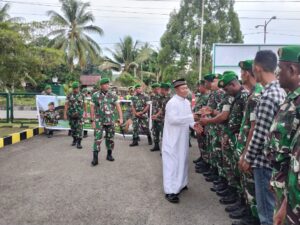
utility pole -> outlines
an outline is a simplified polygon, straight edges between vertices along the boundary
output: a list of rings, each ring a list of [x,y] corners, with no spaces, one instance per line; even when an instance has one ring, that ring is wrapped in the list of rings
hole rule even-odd
[[[204,14],[205,0],[202,0],[202,4],[201,21],[201,26],[200,43],[200,48],[199,46],[200,50],[199,63],[199,80],[201,80],[202,74],[202,68],[203,48],[202,50],[203,42],[203,38],[204,22]]]

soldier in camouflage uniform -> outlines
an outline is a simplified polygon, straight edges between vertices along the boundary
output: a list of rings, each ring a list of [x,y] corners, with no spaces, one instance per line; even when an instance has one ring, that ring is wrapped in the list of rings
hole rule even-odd
[[[270,162],[272,167],[271,185],[276,196],[275,213],[279,210],[286,195],[288,179],[288,173],[291,161],[291,147],[292,141],[300,125],[300,65],[297,60],[297,57],[300,52],[300,46],[290,46],[281,48],[278,52],[279,58],[279,82],[282,88],[288,91],[289,93],[285,101],[281,106],[272,124],[270,131],[267,148],[265,148],[265,154]]]
[[[198,88],[198,92],[196,96],[196,101],[195,106],[193,109],[193,113],[200,116],[201,115],[200,111],[205,105],[206,107],[208,102],[209,96],[209,91],[206,89],[204,80],[198,81],[198,85],[197,83]],[[204,150],[202,149],[206,149],[206,136],[204,132],[201,134],[197,134],[197,137],[198,145],[200,153],[200,157],[192,162],[197,163],[203,160],[202,156]]]
[[[203,124],[201,125],[205,126],[205,131],[204,133],[206,137],[206,148],[203,148],[202,155],[202,157],[203,161],[198,162],[196,165],[196,172],[199,173],[203,173],[206,175],[211,175],[216,173],[217,171],[216,165],[212,165],[215,164],[211,161],[215,161],[210,157],[212,156],[212,152],[214,148],[213,144],[213,140],[216,136],[216,131],[215,126],[216,125],[207,123],[208,124]],[[207,107],[203,107],[200,111],[201,115],[201,120],[207,118],[211,118],[210,112],[215,111],[221,102],[224,94],[224,91],[220,90],[217,86],[218,78],[219,80],[219,75],[217,74],[208,74],[204,76],[205,84],[206,88],[211,91],[208,97]],[[208,114],[206,111],[208,110],[210,111]]]
[[[85,116],[86,118],[86,109],[85,98],[83,94],[80,91],[78,82],[73,82],[72,87],[72,92],[67,96],[65,105],[64,116],[64,120],[69,119],[69,124],[71,129],[71,133],[73,138],[72,146],[76,145],[78,149],[82,149],[81,142],[83,135],[83,120]]]
[[[46,85],[43,92],[40,94],[45,95],[52,96],[56,96],[52,91],[52,87],[50,85]]]
[[[160,151],[159,143],[160,141],[160,137],[162,129],[162,115],[161,117],[162,109],[162,97],[160,93],[160,85],[159,83],[155,83],[151,85],[153,92],[154,95],[151,97],[152,105],[152,122],[153,120],[152,127],[152,133],[154,140],[154,147],[150,150],[153,151]]]
[[[241,164],[248,148],[248,145],[251,139],[254,128],[255,122],[255,109],[260,97],[263,88],[261,84],[257,83],[253,73],[252,68],[253,60],[246,60],[239,63],[241,70],[242,84],[250,88],[249,96],[245,108],[241,125],[236,145],[235,158]],[[238,211],[242,209],[246,209],[247,215],[240,220],[242,221],[237,221],[232,224],[237,225],[251,225],[260,224],[257,212],[255,197],[255,189],[254,178],[252,173],[241,173],[241,190],[239,190],[241,201],[231,206],[226,207],[226,212],[231,212]]]
[[[148,117],[148,113],[150,106],[150,98],[142,93],[141,85],[136,83],[135,88],[136,95],[132,97],[132,111],[133,119],[132,117],[133,123],[133,141],[130,145],[130,147],[136,146],[138,145],[139,129],[140,128],[141,128],[143,133],[147,135],[148,139],[148,144],[152,146],[152,139],[149,128]]]
[[[50,102],[48,105],[48,110],[43,113],[42,116],[44,119],[44,123],[45,121],[46,126],[56,126],[58,124],[59,114],[56,110],[55,112],[55,107],[54,102]],[[53,135],[53,130],[49,129],[47,129],[47,134],[48,138],[51,138]]]
[[[105,143],[107,150],[107,155],[106,159],[109,161],[114,161],[114,158],[112,156],[112,152],[114,148],[114,143],[115,125],[114,120],[115,122],[114,113],[116,108],[118,112],[120,124],[123,124],[123,117],[121,107],[118,100],[118,97],[109,91],[109,79],[103,77],[98,84],[100,85],[100,90],[94,93],[92,97],[91,108],[91,118],[93,127],[95,130],[95,138],[93,148],[93,160],[91,163],[92,166],[96,166],[98,163],[98,154],[101,148],[101,143],[105,137]],[[105,136],[103,138],[103,132],[105,132]]]
[[[161,83],[161,90],[162,106],[162,110],[161,114],[162,120],[162,131],[161,131],[163,134],[164,123],[166,108],[166,106],[168,102],[171,98],[170,90],[171,86],[171,84],[167,83]]]
[[[239,133],[240,127],[242,122],[243,114],[247,101],[249,94],[249,92],[243,88],[237,79],[237,75],[231,71],[227,71],[229,72],[224,72],[223,77],[219,82],[219,86],[223,88],[227,94],[234,97],[234,99],[230,107],[229,117],[227,122],[224,126],[224,133],[222,142],[223,148],[223,167],[225,171],[228,182],[228,195],[219,200],[223,204],[231,204],[236,202],[240,199],[238,199],[237,191],[241,189],[240,186],[240,173],[238,167],[238,160],[235,156],[237,138]],[[245,215],[245,211],[241,211],[232,213],[230,215],[231,218],[236,219],[240,218]]]

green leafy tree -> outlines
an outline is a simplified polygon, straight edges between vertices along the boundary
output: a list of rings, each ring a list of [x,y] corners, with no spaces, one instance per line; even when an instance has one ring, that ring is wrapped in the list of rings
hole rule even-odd
[[[83,68],[86,64],[87,58],[88,56],[93,59],[95,59],[100,56],[101,49],[97,42],[90,36],[87,33],[95,34],[101,36],[103,35],[103,31],[100,27],[90,24],[94,21],[94,17],[91,11],[87,11],[87,10],[91,3],[84,3],[79,0],[60,0],[61,6],[62,15],[57,12],[53,11],[48,11],[48,15],[50,16],[50,21],[59,27],[51,32],[47,35],[52,39],[49,45],[52,47],[63,50],[66,54],[68,64],[72,72],[74,68],[74,61],[78,60],[80,67]]]
[[[167,26],[167,30],[161,38],[161,45],[162,47],[159,53],[159,57],[163,70],[163,80],[167,80],[164,77],[168,79],[175,78],[179,75],[185,77],[189,74],[195,74],[199,67],[199,42],[201,22],[201,11],[202,0],[183,0],[179,11],[171,13],[169,22]],[[222,0],[205,1],[204,27],[203,46],[203,73],[209,72],[211,68],[211,54],[213,43],[243,43],[243,38],[240,29],[240,25],[238,17],[234,10],[234,1]],[[189,80],[190,84],[196,83],[198,77],[194,75],[196,80]]]

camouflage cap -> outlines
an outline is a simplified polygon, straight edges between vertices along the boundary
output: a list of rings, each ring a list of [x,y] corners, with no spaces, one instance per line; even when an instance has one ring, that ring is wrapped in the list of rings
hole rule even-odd
[[[278,51],[279,61],[291,62],[298,63],[298,56],[300,52],[300,45],[295,45],[293,46],[286,46],[281,48],[280,47]]]

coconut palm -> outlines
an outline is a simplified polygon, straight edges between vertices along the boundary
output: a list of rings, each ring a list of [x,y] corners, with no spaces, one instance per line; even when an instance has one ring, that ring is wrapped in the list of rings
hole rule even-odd
[[[10,4],[8,3],[4,4],[1,8],[0,6],[0,22],[18,22],[22,20],[22,18],[20,17],[15,17],[11,18],[9,14],[8,13],[8,12],[10,8]]]
[[[90,3],[84,3],[79,0],[60,0],[62,7],[61,6],[62,15],[52,10],[47,12],[50,17],[50,21],[57,25],[58,28],[49,33],[48,36],[51,40],[49,45],[52,47],[63,50],[65,51],[67,58],[68,64],[72,72],[75,60],[77,61],[82,69],[86,64],[87,57],[88,55],[91,59],[95,59],[100,56],[101,51],[100,47],[94,39],[86,33],[92,33],[101,36],[103,35],[103,31],[100,27],[90,24],[95,20],[92,12],[86,10],[90,5]]]
[[[147,44],[141,47],[141,43],[138,41],[134,41],[131,36],[127,36],[123,38],[125,39],[121,39],[120,42],[115,45],[115,49],[113,50],[108,49],[112,55],[114,59],[106,58],[105,57],[104,63],[101,64],[100,68],[104,70],[107,69],[111,69],[124,72],[129,73],[133,71],[135,77],[138,69],[142,70],[141,66],[140,65],[147,60],[148,60],[151,55],[153,51],[150,47],[149,44]]]

